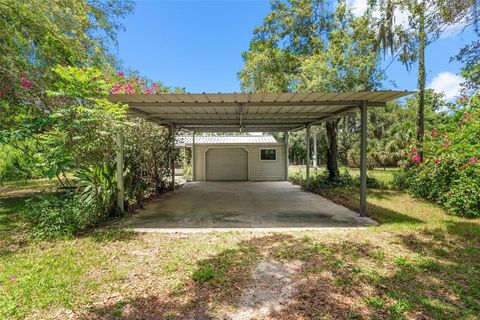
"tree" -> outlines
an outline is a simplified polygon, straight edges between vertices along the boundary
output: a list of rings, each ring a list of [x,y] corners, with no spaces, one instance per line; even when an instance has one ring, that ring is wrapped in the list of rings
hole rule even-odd
[[[380,12],[380,17],[377,21],[379,45],[383,48],[385,54],[389,49],[393,59],[397,58],[409,68],[413,62],[418,61],[418,76],[417,81],[418,95],[417,128],[417,144],[422,157],[422,146],[425,130],[425,90],[426,72],[425,49],[432,42],[439,38],[449,26],[459,23],[467,25],[477,23],[479,13],[477,0],[456,1],[452,0],[376,0],[370,2],[370,10],[367,10],[366,15],[371,15],[373,11]],[[395,19],[397,11],[402,11],[408,15],[407,25],[396,24]]]
[[[123,28],[119,20],[133,10],[132,0],[73,0],[55,1],[33,0],[0,0],[0,60],[0,126],[5,127],[15,125],[21,117],[31,117],[64,103],[62,97],[53,96],[49,97],[44,93],[59,79],[50,69],[58,64],[73,66],[93,66],[104,68],[115,62],[108,50],[116,40],[117,32]]]
[[[271,11],[264,20],[262,26],[256,28],[248,51],[243,54],[245,65],[239,74],[242,84],[242,90],[262,92],[287,91],[349,91],[374,89],[379,85],[382,75],[378,67],[378,57],[375,51],[375,35],[366,17],[354,18],[347,8],[345,2],[340,1],[334,9],[329,2],[320,0],[273,1]],[[334,180],[339,177],[337,158],[338,154],[337,135],[338,119],[326,123],[326,130],[329,144],[327,161],[330,179]]]

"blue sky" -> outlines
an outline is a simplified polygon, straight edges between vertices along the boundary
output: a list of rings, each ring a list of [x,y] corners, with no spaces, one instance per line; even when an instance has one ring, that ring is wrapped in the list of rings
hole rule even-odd
[[[124,66],[137,70],[152,79],[161,81],[167,85],[185,87],[188,92],[239,92],[240,88],[236,73],[242,68],[243,62],[240,54],[247,49],[254,27],[261,24],[264,17],[270,10],[269,2],[260,0],[256,1],[192,1],[138,0],[134,14],[127,17],[124,23],[127,31],[120,33],[117,54]],[[454,75],[459,71],[459,64],[449,62],[450,57],[458,52],[459,48],[473,39],[473,32],[465,32],[455,36],[439,40],[427,48],[427,83],[438,90],[444,90],[450,97],[456,92],[460,78]],[[409,72],[399,62],[394,62],[386,71],[390,80],[385,82],[385,89],[402,89],[413,90],[416,86],[416,68]],[[395,80],[396,88],[390,81]],[[386,59],[385,66],[391,61]]]

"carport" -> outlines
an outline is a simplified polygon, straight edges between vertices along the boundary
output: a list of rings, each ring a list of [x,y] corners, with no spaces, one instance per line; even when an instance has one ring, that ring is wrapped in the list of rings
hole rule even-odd
[[[412,93],[407,91],[363,91],[359,92],[342,92],[280,93],[207,93],[193,94],[189,93],[143,94],[113,94],[108,97],[110,101],[128,104],[128,114],[132,116],[139,116],[170,128],[172,147],[174,149],[175,133],[180,130],[192,132],[193,136],[193,148],[195,148],[195,132],[283,132],[285,137],[285,165],[288,169],[288,133],[297,130],[306,130],[306,137],[310,137],[310,130],[311,126],[356,112],[360,112],[361,125],[360,184],[360,216],[366,216],[367,132],[367,108],[372,107],[384,107],[388,101],[403,97]],[[118,133],[117,173],[118,187],[118,208],[123,211],[123,133]],[[306,157],[307,161],[306,172],[307,182],[310,177],[310,139],[306,139]],[[175,160],[171,159],[173,173]],[[172,174],[173,186],[175,175]]]

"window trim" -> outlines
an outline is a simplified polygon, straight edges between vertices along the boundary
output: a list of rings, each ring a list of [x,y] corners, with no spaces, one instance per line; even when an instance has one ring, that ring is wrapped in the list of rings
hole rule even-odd
[[[260,148],[259,151],[259,161],[277,161],[278,159],[278,148]],[[262,159],[262,150],[275,150],[275,159]]]

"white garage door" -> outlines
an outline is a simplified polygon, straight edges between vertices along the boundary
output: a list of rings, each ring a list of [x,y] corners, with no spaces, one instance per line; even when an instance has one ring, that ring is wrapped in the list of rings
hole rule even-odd
[[[248,180],[248,154],[246,150],[242,148],[212,148],[207,151],[206,156],[206,180]]]

